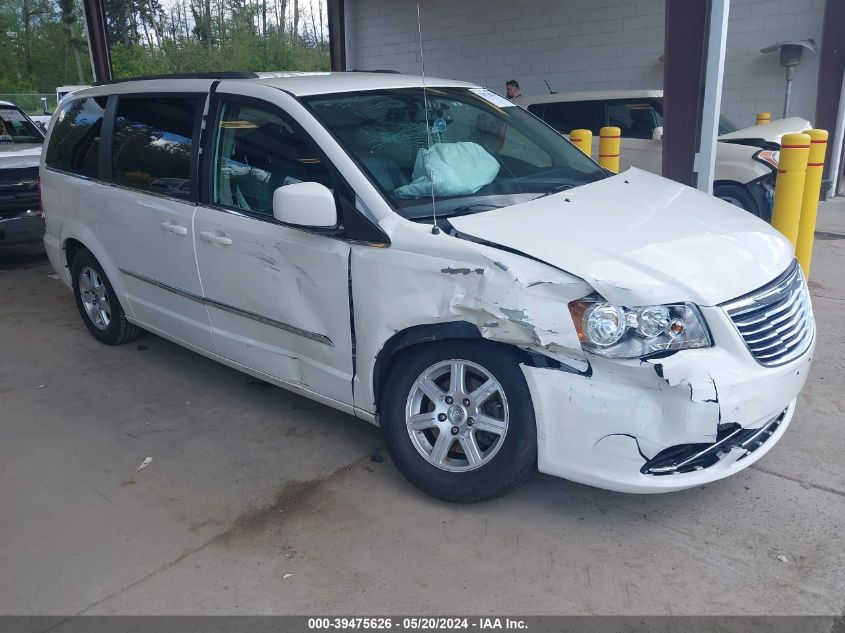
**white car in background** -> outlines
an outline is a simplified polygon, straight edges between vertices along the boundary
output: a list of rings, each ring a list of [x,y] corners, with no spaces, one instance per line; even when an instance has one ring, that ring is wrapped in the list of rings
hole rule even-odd
[[[22,110],[10,102],[0,101],[0,248],[39,242],[44,234],[42,223],[38,190],[38,173],[44,138],[43,132]]]
[[[574,129],[590,129],[594,136],[593,156],[597,156],[599,129],[605,126],[619,126],[622,134],[620,164],[622,170],[633,166],[658,174],[662,173],[663,95],[662,90],[621,90],[561,93],[521,97],[518,103],[566,136]],[[812,127],[809,121],[796,117],[773,121],[768,124],[739,129],[723,115],[720,119],[715,168],[714,195],[767,220],[771,218],[771,206],[780,140],[783,134],[804,131]]]
[[[787,430],[814,354],[815,326],[807,288],[789,242],[766,223],[702,192],[635,168],[611,177],[557,132],[497,94],[468,83],[405,75],[353,73],[250,73],[124,81],[77,92],[63,101],[52,123],[41,169],[47,252],[55,271],[73,291],[82,320],[97,341],[118,345],[148,330],[220,362],[381,426],[387,449],[398,469],[423,491],[445,500],[467,502],[499,496],[525,481],[534,470],[617,491],[655,493],[700,486],[740,471],[765,455]]]
[[[57,103],[59,102],[68,95],[80,90],[85,89],[90,87],[90,85],[63,85],[56,88],[56,97]]]
[[[46,134],[52,117],[52,115],[47,112],[46,100],[42,98],[42,103],[44,103],[44,113],[37,115],[29,115],[32,120],[37,124],[42,131]],[[57,104],[66,96],[76,91],[90,87],[87,85],[64,85],[56,88],[56,100]]]

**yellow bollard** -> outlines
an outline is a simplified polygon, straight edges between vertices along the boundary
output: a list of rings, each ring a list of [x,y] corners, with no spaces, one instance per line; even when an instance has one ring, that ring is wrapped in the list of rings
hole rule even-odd
[[[767,112],[761,112],[756,115],[756,125],[761,125],[765,124],[770,123],[771,119],[771,113]]]
[[[591,156],[592,146],[592,131],[587,129],[575,129],[570,132],[570,141],[583,152],[588,156]]]
[[[809,277],[816,222],[823,172],[828,136],[828,131],[819,129],[811,129],[806,132],[811,138],[803,195],[796,248],[796,256],[803,269],[805,278]]]
[[[621,131],[619,127],[611,126],[606,127],[602,127],[600,131],[599,158],[599,164],[603,167],[615,173],[619,173],[619,164],[621,137]]]
[[[786,134],[782,138],[772,217],[772,225],[782,233],[795,245],[797,241],[799,227],[801,206],[811,137],[806,134],[799,134]]]

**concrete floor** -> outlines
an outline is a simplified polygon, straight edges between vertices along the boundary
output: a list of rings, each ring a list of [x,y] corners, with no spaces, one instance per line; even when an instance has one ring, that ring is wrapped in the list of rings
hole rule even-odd
[[[388,459],[371,462],[371,454],[382,454],[380,432],[367,424],[259,382],[150,335],[122,348],[99,345],[85,330],[71,297],[41,255],[0,261],[0,401],[0,614],[268,614],[303,613],[740,614],[842,614],[845,600],[845,290],[845,200],[822,210],[811,285],[820,334],[816,361],[792,426],[780,444],[757,465],[730,479],[695,490],[659,496],[627,496],[541,476],[502,500],[475,506],[451,506],[423,496],[402,479]],[[145,470],[135,472],[147,455],[154,460]]]

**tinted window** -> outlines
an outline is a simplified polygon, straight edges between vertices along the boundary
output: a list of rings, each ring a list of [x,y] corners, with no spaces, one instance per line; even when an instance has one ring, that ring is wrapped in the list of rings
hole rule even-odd
[[[33,122],[28,119],[20,109],[10,106],[0,106],[0,144],[13,143],[43,143],[43,135],[37,128]]]
[[[637,100],[621,100],[607,101],[608,125],[620,127],[622,137],[628,138],[651,139],[655,127],[662,125],[662,119],[651,99]]]
[[[280,113],[249,105],[223,102],[215,143],[212,196],[213,202],[238,209],[273,216],[273,194],[277,188],[299,182],[319,182],[333,190],[332,179],[314,142],[298,127]]]
[[[45,163],[52,167],[90,177],[96,177],[98,170],[98,154],[101,130],[107,97],[95,97],[70,101],[64,106],[53,125]]]
[[[604,120],[604,101],[584,101],[582,102],[563,102],[540,104],[528,107],[530,111],[538,116],[551,126],[563,134],[568,134],[574,129],[587,129],[592,131],[594,135],[598,135],[601,127],[605,125]],[[535,111],[535,108],[542,108],[542,111]]]
[[[191,164],[192,141],[197,113],[201,105],[200,99],[195,97],[129,98],[120,97],[116,113],[113,152],[113,179],[119,185],[166,195],[190,199],[192,193]]]

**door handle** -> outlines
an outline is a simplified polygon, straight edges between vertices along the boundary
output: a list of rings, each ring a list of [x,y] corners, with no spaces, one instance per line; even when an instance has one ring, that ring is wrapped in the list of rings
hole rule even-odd
[[[225,235],[218,232],[208,231],[200,231],[200,236],[203,240],[212,244],[228,246],[233,243],[232,239]]]
[[[174,235],[183,236],[187,235],[188,231],[187,227],[180,225],[168,220],[165,220],[160,223],[161,228],[166,231]]]

